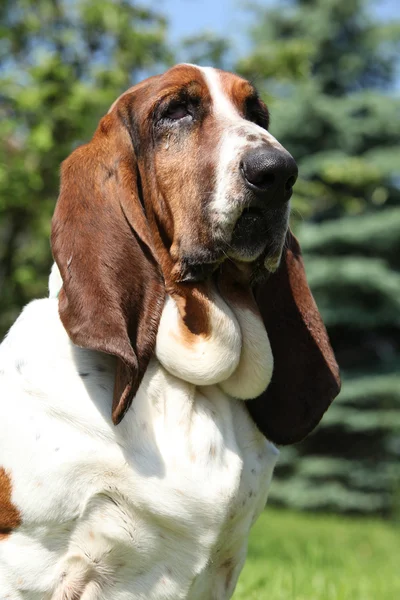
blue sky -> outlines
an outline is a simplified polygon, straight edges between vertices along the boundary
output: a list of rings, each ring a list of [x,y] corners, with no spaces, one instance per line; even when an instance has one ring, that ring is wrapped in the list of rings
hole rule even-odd
[[[243,43],[248,23],[247,16],[242,8],[245,4],[245,0],[147,0],[148,4],[162,11],[168,18],[170,25],[170,33],[172,42],[184,36],[188,36],[203,30],[209,30],[226,35],[237,40],[239,44]],[[377,0],[371,2],[371,11],[380,18],[389,19],[400,16],[400,0]],[[264,0],[264,4],[271,4],[273,0]]]
[[[160,8],[169,17],[172,38],[177,39],[183,36],[187,36],[205,29],[214,31],[218,33],[231,34],[240,30],[244,15],[240,6],[241,2],[234,0],[161,0],[159,3]]]

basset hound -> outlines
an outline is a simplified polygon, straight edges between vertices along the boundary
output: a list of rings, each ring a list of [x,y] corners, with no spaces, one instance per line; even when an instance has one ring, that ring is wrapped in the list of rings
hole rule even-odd
[[[265,504],[278,451],[274,444],[290,444],[302,439],[315,427],[340,388],[338,370],[326,332],[308,286],[298,243],[288,228],[289,201],[297,174],[296,162],[268,131],[269,113],[252,84],[229,72],[180,64],[129,89],[112,106],[89,143],[74,150],[62,165],[61,189],[52,224],[52,247],[55,263],[50,278],[50,298],[33,301],[23,311],[0,347],[0,599],[7,600],[226,600],[232,597],[246,554],[249,531]]]

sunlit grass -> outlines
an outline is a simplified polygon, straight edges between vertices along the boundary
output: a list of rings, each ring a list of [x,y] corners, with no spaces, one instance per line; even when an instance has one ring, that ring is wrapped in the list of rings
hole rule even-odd
[[[233,600],[394,600],[400,597],[400,525],[368,519],[302,514],[268,508],[261,516],[252,531],[247,562],[239,581]]]

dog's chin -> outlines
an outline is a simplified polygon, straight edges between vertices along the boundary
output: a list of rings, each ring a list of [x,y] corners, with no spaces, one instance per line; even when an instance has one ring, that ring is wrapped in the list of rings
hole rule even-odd
[[[279,267],[284,242],[288,225],[288,211],[276,211],[268,213],[257,208],[251,208],[244,211],[235,225],[230,243],[226,253],[229,258],[237,263],[253,264],[253,277],[257,278],[274,272]]]
[[[211,250],[199,247],[183,254],[180,259],[174,270],[173,277],[176,283],[198,283],[203,282],[212,277],[213,274],[226,256],[220,248]]]
[[[201,282],[209,279],[226,259],[242,265],[250,268],[255,273],[272,273],[278,268],[288,224],[288,211],[271,211],[267,212],[254,207],[250,207],[242,212],[235,225],[229,241],[220,240],[212,244],[212,250],[199,246],[186,253],[182,256],[176,271],[178,275],[177,282]]]

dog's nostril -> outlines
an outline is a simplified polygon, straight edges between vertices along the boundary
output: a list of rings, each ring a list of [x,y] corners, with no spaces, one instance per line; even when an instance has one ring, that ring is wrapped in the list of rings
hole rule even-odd
[[[294,185],[296,181],[296,177],[294,176],[290,176],[285,185],[285,187],[286,191],[290,191],[291,189]]]
[[[271,185],[275,182],[275,176],[273,173],[267,174],[269,173],[265,173],[262,177],[260,177],[259,183],[260,187],[267,187]]]
[[[249,162],[245,163],[241,162],[241,170],[244,177],[249,183],[257,187],[262,188],[267,188],[274,184],[276,177],[274,173],[269,171],[264,170],[260,164],[256,162],[252,163]]]

